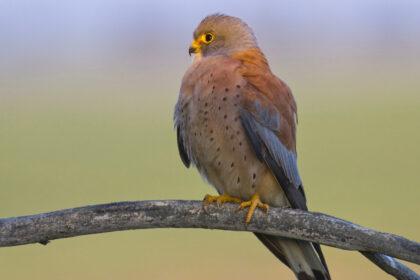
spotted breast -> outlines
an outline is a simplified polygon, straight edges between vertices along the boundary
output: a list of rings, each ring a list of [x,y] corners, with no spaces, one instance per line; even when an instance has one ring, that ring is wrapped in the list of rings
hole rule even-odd
[[[289,205],[287,200],[267,166],[257,159],[247,138],[240,119],[240,111],[243,95],[250,87],[238,71],[239,63],[233,60],[217,56],[199,60],[195,62],[185,76],[184,81],[194,80],[194,84],[183,83],[175,112],[175,122],[180,131],[188,157],[200,172],[203,177],[213,185],[220,194],[225,194],[247,200],[257,191],[260,195],[262,201],[274,206],[280,206]],[[214,67],[218,64],[224,64],[224,68]]]

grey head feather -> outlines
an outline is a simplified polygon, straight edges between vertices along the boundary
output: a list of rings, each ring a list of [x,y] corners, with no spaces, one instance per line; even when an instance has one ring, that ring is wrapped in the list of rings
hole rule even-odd
[[[243,21],[239,18],[217,13],[218,14],[213,14],[206,17],[202,20],[196,29],[193,34],[194,39],[196,39],[203,34],[210,32],[215,36],[214,41],[207,45],[202,46],[202,56],[219,55],[229,55],[236,52],[243,51],[254,48],[258,48],[257,40],[251,28]]]

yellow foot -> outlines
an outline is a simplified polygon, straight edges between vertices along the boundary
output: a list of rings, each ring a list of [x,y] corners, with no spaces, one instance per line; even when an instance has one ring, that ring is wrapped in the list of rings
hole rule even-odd
[[[242,201],[238,198],[227,195],[214,196],[210,195],[207,194],[204,198],[203,200],[203,204],[206,205],[216,202],[219,206],[224,203],[228,202],[241,203]]]
[[[247,212],[246,219],[246,223],[248,224],[251,220],[256,208],[259,207],[257,208],[263,209],[267,214],[269,207],[267,204],[262,203],[258,194],[254,194],[251,199],[252,200],[242,202],[240,203],[239,210],[249,207],[248,214]]]

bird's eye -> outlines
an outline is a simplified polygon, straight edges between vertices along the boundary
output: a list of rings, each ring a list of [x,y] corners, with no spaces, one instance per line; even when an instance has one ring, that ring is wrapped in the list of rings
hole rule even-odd
[[[207,44],[211,43],[214,39],[214,35],[211,33],[206,33],[202,35],[202,38],[203,42]]]

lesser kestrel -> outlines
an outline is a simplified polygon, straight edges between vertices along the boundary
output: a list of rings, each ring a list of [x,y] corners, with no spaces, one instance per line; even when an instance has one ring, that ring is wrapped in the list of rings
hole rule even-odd
[[[258,45],[253,32],[248,25],[238,18],[220,14],[205,17],[193,33],[193,41],[188,53],[196,55],[194,60],[183,78],[174,118],[180,155],[185,166],[195,165],[203,177],[215,187],[220,196],[205,196],[205,203],[218,202],[235,202],[240,204],[240,208],[249,208],[245,223],[250,222],[255,208],[261,208],[267,211],[269,206],[278,207],[289,207],[307,210],[305,194],[297,166],[296,149],[296,129],[297,117],[295,100],[288,86],[271,72],[268,62]],[[297,279],[331,279],[319,244],[272,236],[258,233],[256,235],[264,245],[296,274]]]

